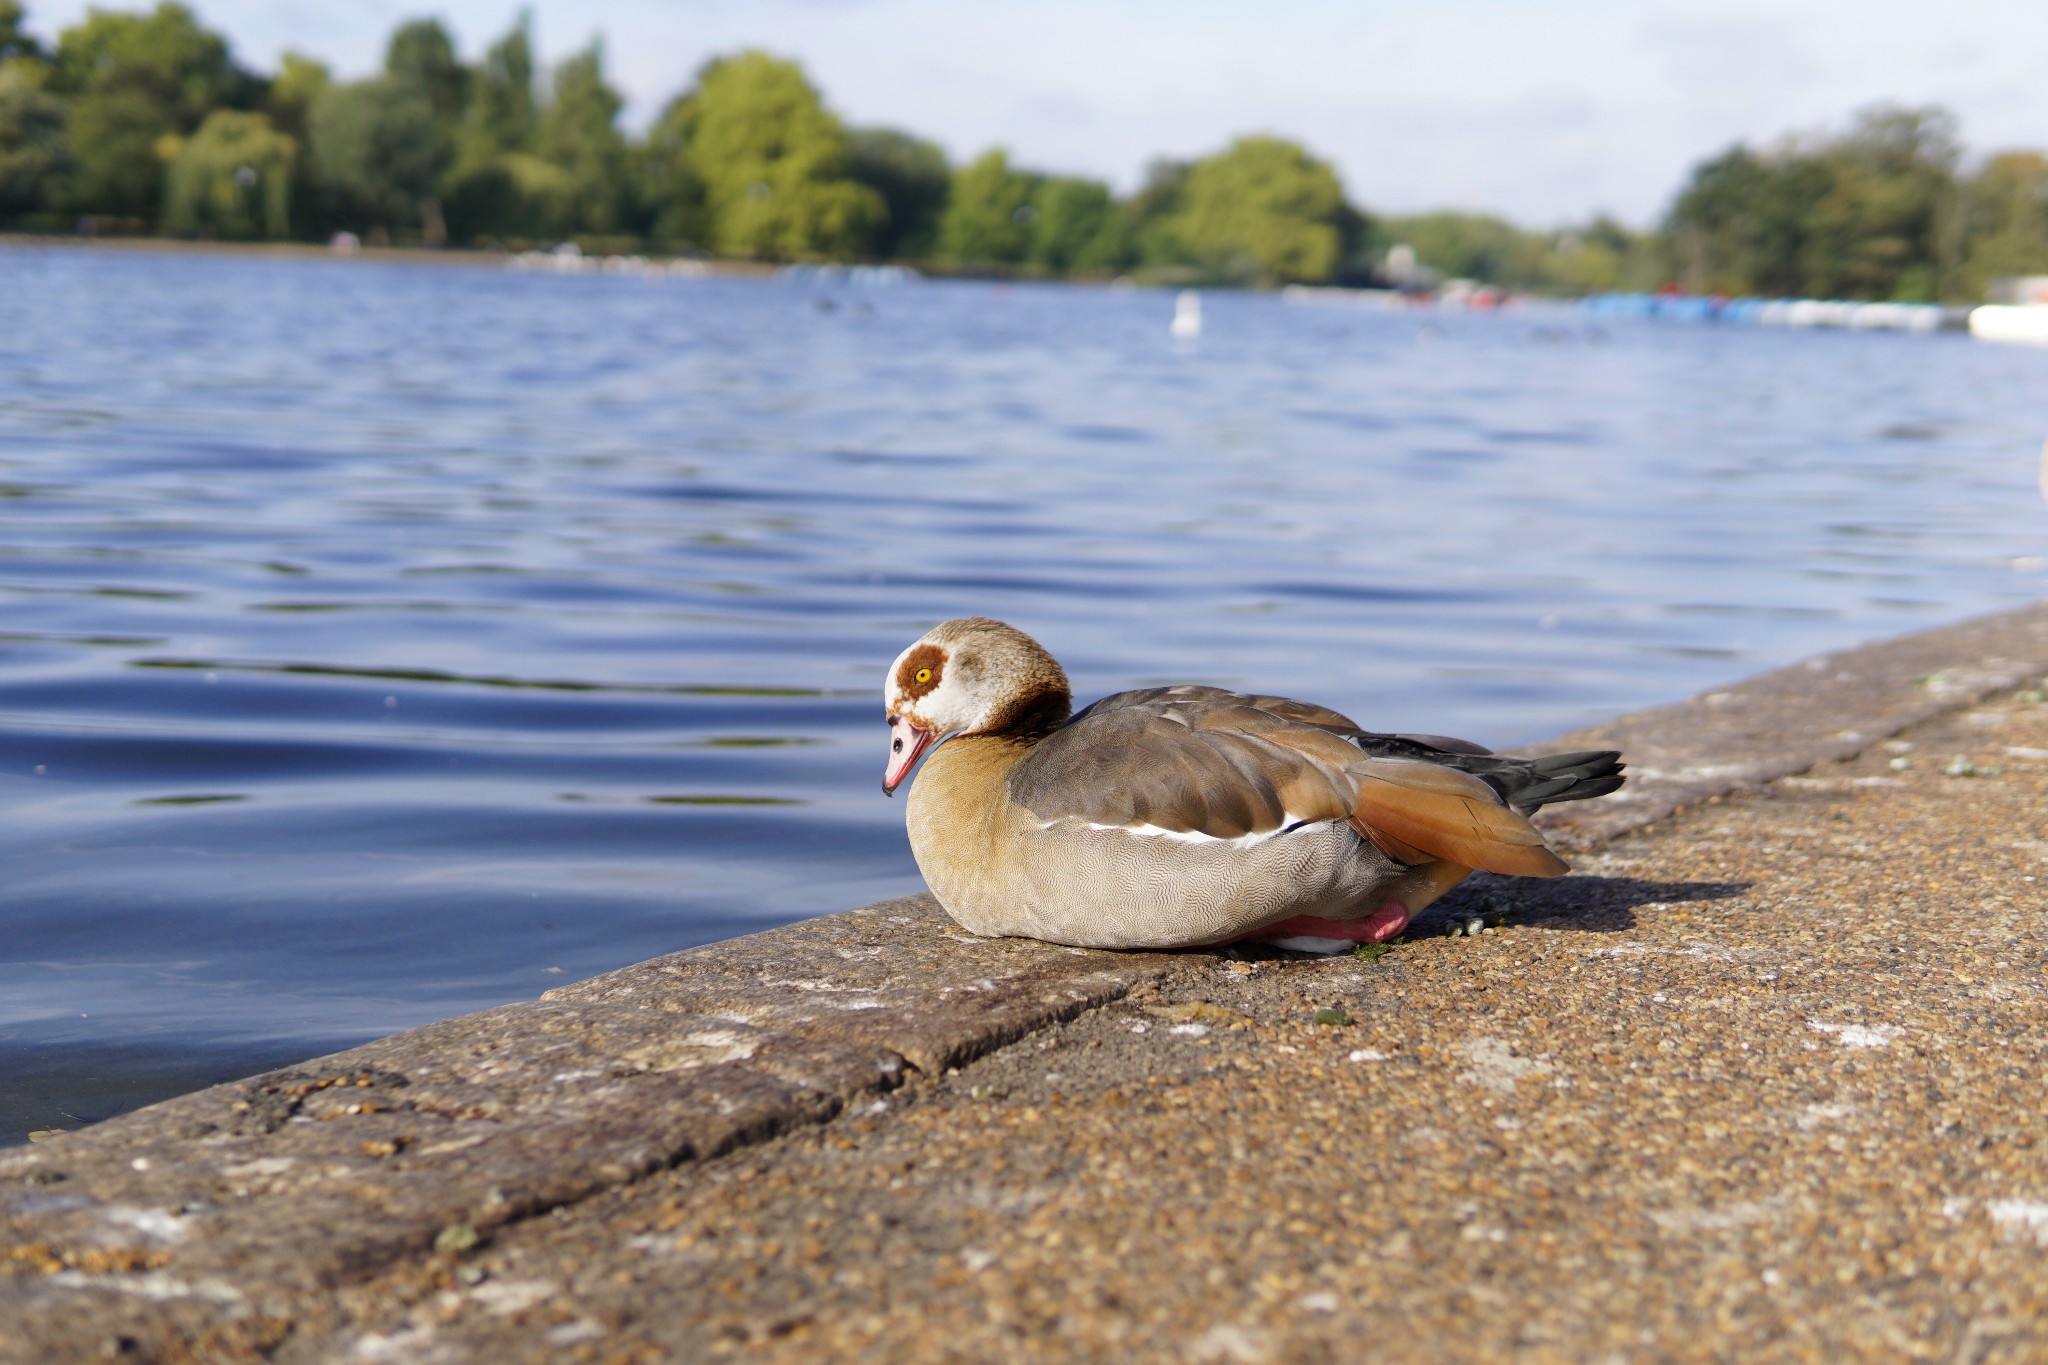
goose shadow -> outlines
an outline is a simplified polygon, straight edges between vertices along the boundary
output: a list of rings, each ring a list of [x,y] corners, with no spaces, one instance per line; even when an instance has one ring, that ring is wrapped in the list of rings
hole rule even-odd
[[[1729,881],[1669,881],[1617,876],[1569,875],[1552,879],[1509,878],[1478,874],[1418,915],[1408,934],[1412,937],[1445,932],[1453,925],[1478,917],[1493,922],[1505,914],[1507,921],[1520,926],[1610,934],[1636,928],[1639,907],[1725,900],[1743,896],[1753,883]]]

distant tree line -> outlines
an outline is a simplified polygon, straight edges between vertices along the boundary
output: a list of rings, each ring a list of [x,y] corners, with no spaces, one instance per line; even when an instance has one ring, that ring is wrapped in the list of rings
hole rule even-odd
[[[21,0],[0,0],[0,229],[51,232],[156,233],[231,240],[322,240],[341,230],[387,244],[525,247],[573,239],[591,250],[656,250],[770,261],[869,259],[1040,277],[1124,275],[1191,282],[1423,283],[1443,276],[1566,295],[1671,284],[1702,292],[1915,299],[1974,296],[1990,276],[2048,269],[2048,158],[2009,152],[1964,175],[1952,118],[1938,110],[1870,110],[1841,136],[1732,149],[1697,166],[1658,231],[1643,234],[1601,217],[1573,229],[1529,232],[1497,217],[1462,212],[1374,218],[1348,202],[1334,169],[1292,140],[1249,135],[1202,159],[1155,161],[1137,192],[1119,197],[1105,182],[1020,168],[999,148],[955,167],[940,147],[905,131],[844,125],[797,64],[754,50],[712,59],[638,139],[619,128],[621,106],[597,42],[542,72],[525,17],[469,64],[437,20],[411,20],[390,35],[381,75],[341,83],[317,60],[289,53],[269,76],[239,66],[225,40],[172,0],[144,13],[94,9],[47,45],[26,30]]]
[[[390,35],[381,75],[345,84],[314,59],[289,54],[269,77],[238,66],[225,40],[171,0],[146,13],[93,10],[46,49],[26,28],[19,0],[0,0],[0,226],[45,231],[153,232],[224,239],[321,239],[345,229],[373,241],[429,245],[524,245],[574,239],[600,249],[653,248],[759,260],[897,259],[1044,275],[1109,274],[1146,267],[1209,279],[1330,280],[1356,268],[1373,247],[1366,219],[1347,204],[1333,168],[1287,140],[1249,136],[1198,162],[1158,164],[1142,192],[1120,200],[1104,182],[1018,168],[998,149],[956,168],[937,145],[896,129],[846,127],[796,64],[753,50],[711,60],[637,140],[617,126],[623,100],[607,80],[596,43],[541,73],[524,18],[470,65],[437,20],[411,20]]]
[[[1954,116],[1941,109],[1876,106],[1862,111],[1847,130],[1833,136],[1789,138],[1768,150],[1739,145],[1697,166],[1669,212],[1663,231],[1672,276],[1691,292],[1908,301],[1975,300],[1995,277],[2048,272],[2048,157],[2031,150],[1999,153],[1966,170]]]
[[[1953,115],[1942,109],[1878,105],[1861,110],[1841,132],[1787,138],[1765,148],[1739,144],[1696,164],[1655,232],[1641,234],[1603,217],[1562,232],[1528,232],[1498,218],[1460,212],[1377,220],[1378,237],[1410,243],[1418,260],[1444,274],[1539,291],[1566,294],[1668,288],[1709,295],[1917,302],[1981,300],[1992,279],[2048,272],[2048,154],[2009,150],[1968,165]]]

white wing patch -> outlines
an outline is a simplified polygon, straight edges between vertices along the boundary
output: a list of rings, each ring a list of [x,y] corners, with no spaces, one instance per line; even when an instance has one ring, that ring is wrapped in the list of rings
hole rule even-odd
[[[1101,831],[1114,831],[1141,838],[1155,838],[1175,842],[1210,847],[1249,848],[1305,828],[1315,822],[1288,814],[1283,817],[1283,823],[1275,829],[1226,838],[1197,831],[1173,830],[1151,824],[1105,824],[1088,822],[1086,828]],[[1044,823],[1042,827],[1049,828],[1058,821]]]

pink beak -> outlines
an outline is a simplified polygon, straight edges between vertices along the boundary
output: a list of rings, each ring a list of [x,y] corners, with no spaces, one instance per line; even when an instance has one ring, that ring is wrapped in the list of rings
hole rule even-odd
[[[885,794],[893,795],[895,789],[903,782],[918,759],[931,745],[935,736],[935,732],[911,724],[900,717],[893,716],[889,718],[892,735],[890,753],[882,785]]]

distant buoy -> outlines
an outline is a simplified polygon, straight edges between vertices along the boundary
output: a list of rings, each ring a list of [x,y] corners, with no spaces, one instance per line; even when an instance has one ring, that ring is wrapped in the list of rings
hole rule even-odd
[[[1179,338],[1192,338],[1200,335],[1202,328],[1202,312],[1199,294],[1191,289],[1179,293],[1176,299],[1175,310],[1170,329],[1172,336]]]

